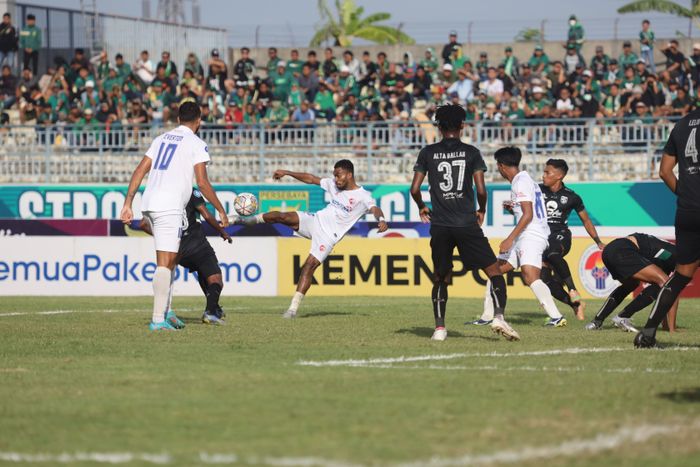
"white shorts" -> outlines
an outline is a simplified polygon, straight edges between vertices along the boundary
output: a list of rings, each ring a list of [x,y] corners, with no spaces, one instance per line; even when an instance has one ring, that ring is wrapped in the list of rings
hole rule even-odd
[[[150,223],[153,234],[156,251],[163,251],[176,253],[179,251],[180,241],[182,237],[182,233],[187,229],[187,220],[184,211],[174,211],[154,212],[143,212],[144,218]]]
[[[506,261],[512,265],[515,270],[524,265],[532,266],[542,269],[542,257],[544,252],[548,247],[548,241],[540,236],[528,234],[521,234],[516,241],[512,249],[505,253],[499,254],[498,259]]]
[[[315,215],[307,212],[297,211],[299,219],[299,225],[298,234],[303,237],[311,240],[311,247],[310,254],[322,263],[330,254],[335,244],[320,226],[320,223]]]

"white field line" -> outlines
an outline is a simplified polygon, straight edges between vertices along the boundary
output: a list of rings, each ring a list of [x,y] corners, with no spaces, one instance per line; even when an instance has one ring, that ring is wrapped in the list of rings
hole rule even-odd
[[[422,467],[483,466],[505,464],[516,464],[531,461],[544,461],[562,457],[572,457],[580,455],[593,455],[631,444],[644,442],[655,437],[667,436],[680,432],[700,429],[700,418],[696,420],[662,425],[639,425],[623,427],[611,433],[602,433],[591,438],[564,442],[557,444],[541,446],[527,446],[515,449],[503,450],[485,454],[468,454],[457,457],[439,457],[403,463],[373,463],[373,465],[385,465],[391,467]],[[158,454],[138,453],[106,453],[88,452],[55,454],[30,454],[14,452],[0,452],[0,461],[20,463],[36,463],[71,464],[79,462],[88,462],[114,464],[125,464],[135,462],[144,462],[154,464],[170,464],[174,462],[192,461],[204,464],[230,465],[234,464],[251,465],[264,465],[276,467],[361,467],[357,464],[314,457],[241,457],[235,454],[211,453],[200,452],[197,459],[176,459],[165,453]]]
[[[508,352],[486,352],[460,353],[394,357],[384,358],[335,360],[314,361],[310,360],[300,360],[296,364],[301,366],[322,367],[364,367],[370,365],[393,364],[427,361],[437,361],[476,357],[493,357],[497,358],[541,356],[617,352],[622,351],[635,351],[631,346],[627,348],[617,347],[599,348],[595,347],[587,348],[581,348],[577,347],[571,348],[534,351]],[[661,349],[645,350],[643,351],[698,351],[700,348],[675,346]]]
[[[511,372],[523,371],[526,372],[558,372],[565,373],[588,372],[621,373],[661,373],[666,374],[679,372],[675,369],[665,369],[645,368],[637,369],[628,367],[624,368],[612,368],[608,369],[577,367],[549,367],[545,366],[541,367],[526,366],[520,367],[501,367],[493,365],[475,366],[441,365],[431,365],[423,366],[415,365],[411,366],[392,364],[374,364],[370,365],[361,365],[358,367],[369,368],[409,370],[430,370],[453,371],[488,371]]]
[[[31,315],[56,315],[78,313],[111,313],[134,312],[143,312],[140,310],[113,310],[109,309],[105,310],[104,309],[100,310],[54,310],[48,311],[26,312],[16,312],[0,313],[0,317],[24,316]]]
[[[693,422],[670,425],[642,425],[631,427],[624,427],[612,433],[600,434],[592,438],[565,442],[555,445],[536,447],[527,447],[519,449],[499,451],[491,454],[475,455],[467,455],[452,458],[436,457],[416,462],[398,464],[398,467],[425,467],[478,466],[505,464],[517,464],[529,461],[547,460],[559,457],[573,457],[582,454],[594,454],[613,449],[633,443],[640,443],[659,436],[665,436],[690,429],[700,429],[700,419]]]
[[[135,462],[144,462],[154,464],[170,464],[172,461],[171,455],[165,454],[129,453],[130,452],[114,453],[83,452],[71,453],[64,453],[55,455],[47,454],[29,454],[13,452],[0,452],[0,461],[20,463],[39,463],[62,464],[73,464],[77,462],[86,462],[116,464],[123,464]]]

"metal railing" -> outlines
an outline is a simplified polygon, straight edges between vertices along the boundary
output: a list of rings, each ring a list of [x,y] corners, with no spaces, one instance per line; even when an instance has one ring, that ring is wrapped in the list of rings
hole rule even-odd
[[[421,147],[439,140],[439,133],[430,121],[347,122],[316,122],[305,125],[264,123],[205,125],[198,134],[208,143],[213,162],[210,172],[213,180],[219,182],[268,182],[275,168],[286,167],[295,170],[323,173],[329,171],[336,159],[349,158],[355,162],[359,179],[374,182],[405,182],[411,180],[413,163]],[[605,180],[648,179],[654,176],[656,161],[674,123],[666,119],[642,122],[633,120],[567,120],[480,121],[466,124],[462,140],[480,148],[490,168],[488,177],[498,179],[491,155],[501,145],[517,145],[523,149],[525,168],[539,171],[549,157],[565,158],[571,167],[569,179],[588,180]],[[164,127],[114,124],[109,127],[94,125],[13,126],[0,128],[0,183],[23,183],[126,182],[154,136],[165,131]]]

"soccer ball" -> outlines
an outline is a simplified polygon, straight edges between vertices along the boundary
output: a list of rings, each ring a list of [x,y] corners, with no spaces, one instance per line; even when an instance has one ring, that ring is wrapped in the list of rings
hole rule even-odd
[[[256,197],[251,193],[242,193],[237,195],[234,201],[234,208],[237,213],[241,216],[250,216],[256,213],[258,208],[258,202]]]

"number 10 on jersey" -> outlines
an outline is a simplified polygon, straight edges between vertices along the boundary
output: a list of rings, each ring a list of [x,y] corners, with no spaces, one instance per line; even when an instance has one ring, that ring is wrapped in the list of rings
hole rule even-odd
[[[175,152],[177,148],[177,144],[171,143],[166,146],[166,143],[161,143],[159,148],[157,157],[153,165],[153,170],[167,170],[173,158]]]

